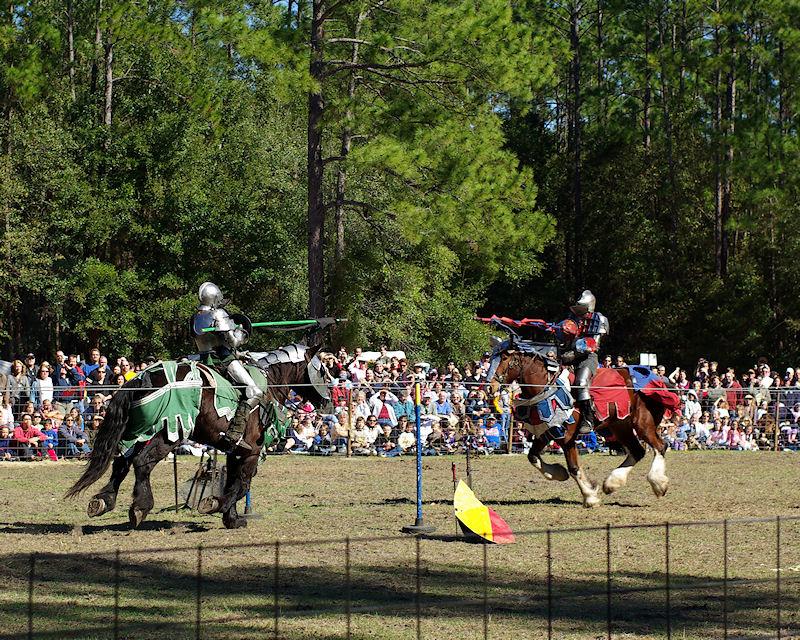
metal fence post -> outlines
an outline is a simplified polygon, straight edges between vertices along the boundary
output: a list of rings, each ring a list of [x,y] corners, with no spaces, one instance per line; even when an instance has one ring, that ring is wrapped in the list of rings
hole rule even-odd
[[[483,626],[484,640],[488,640],[489,634],[489,616],[488,593],[488,564],[487,545],[484,541],[483,546]]]
[[[552,553],[551,530],[547,529],[546,534],[547,556],[547,615],[548,621],[547,636],[548,640],[552,640],[553,623],[552,608],[552,585],[553,581],[552,568]]]
[[[200,628],[201,622],[202,583],[202,543],[198,544],[197,551],[196,580],[196,600],[195,623],[195,639],[200,640],[201,634]]]
[[[776,515],[776,615],[777,639],[780,640],[782,636],[781,631],[781,517]]]
[[[607,555],[606,598],[607,635],[608,640],[611,640],[612,634],[611,594],[612,590],[611,579],[611,527],[610,523],[606,523],[606,551]]]
[[[120,575],[120,550],[118,547],[115,554],[114,571],[114,603],[113,626],[113,634],[114,640],[118,640],[119,636],[119,597]]]
[[[724,572],[723,581],[723,638],[727,640],[728,634],[728,521],[726,518],[723,522],[723,566]]]
[[[420,537],[415,535],[416,565],[415,605],[416,621],[416,636],[417,640],[421,640],[421,596],[421,564],[420,541]]]
[[[28,636],[29,640],[33,640],[33,597],[34,587],[35,565],[36,559],[34,553],[30,553],[29,558],[29,573],[28,596]]]
[[[275,546],[274,569],[274,627],[273,636],[274,640],[278,640],[279,636],[279,571],[280,549],[280,541],[276,539]]]
[[[350,538],[348,535],[345,540],[345,567],[346,589],[346,636],[347,640],[350,640],[351,636],[351,611],[352,604],[351,581],[351,570],[350,547]]]
[[[671,640],[671,614],[670,571],[670,526],[669,522],[665,522],[665,581],[666,603],[666,616],[667,640]]]

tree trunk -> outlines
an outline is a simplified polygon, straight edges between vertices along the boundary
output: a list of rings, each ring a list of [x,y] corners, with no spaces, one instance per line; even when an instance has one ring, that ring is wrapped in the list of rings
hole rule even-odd
[[[584,287],[583,276],[583,269],[584,253],[583,249],[584,235],[584,222],[582,208],[581,142],[581,96],[580,73],[581,69],[580,48],[580,16],[581,2],[576,2],[572,7],[570,19],[570,47],[572,52],[570,75],[570,85],[572,92],[570,122],[570,137],[572,164],[572,191],[575,237],[573,272],[573,288],[577,289]]]
[[[113,71],[114,53],[113,34],[110,28],[106,34],[106,42],[104,48],[105,83],[104,96],[103,123],[105,130],[105,138],[103,144],[105,150],[109,148],[111,137],[111,128],[113,116],[113,82],[114,84]]]
[[[676,204],[678,200],[676,170],[673,149],[673,135],[670,105],[671,93],[667,81],[667,70],[664,55],[665,42],[664,33],[666,27],[663,12],[659,17],[658,25],[659,35],[660,80],[661,90],[662,112],[663,112],[670,191],[667,200],[670,213],[670,243],[674,253],[678,250],[679,245],[678,240],[679,223],[678,216],[678,208]]]
[[[723,277],[722,229],[723,175],[721,147],[722,141],[722,108],[721,85],[721,74],[720,65],[717,64],[714,73],[714,97],[715,101],[714,116],[714,133],[715,195],[714,237],[715,255],[715,272],[718,277]],[[717,23],[714,28],[714,43],[715,57],[718,62],[721,55],[721,37],[720,28]],[[714,11],[719,15],[720,5],[720,0],[714,0]]]
[[[731,27],[728,34],[731,41],[731,57],[727,76],[726,97],[725,166],[721,212],[720,259],[721,257],[720,274],[723,277],[727,276],[729,252],[728,241],[728,223],[731,217],[732,199],[732,180],[734,152],[734,144],[736,109],[736,60],[737,56],[736,29]]]
[[[650,52],[649,45],[649,23],[645,17],[644,37],[645,84],[643,98],[643,145],[645,149],[649,151],[651,146],[651,117],[650,113],[651,105],[651,74],[649,62],[649,56]]]
[[[103,10],[103,0],[97,0],[97,11],[95,23],[94,53],[90,75],[90,92],[93,97],[97,90],[99,74],[99,64],[100,52],[102,48],[101,18]]]
[[[308,181],[308,271],[309,285],[308,310],[310,317],[324,317],[325,311],[324,227],[325,223],[325,212],[323,190],[324,167],[322,149],[323,136],[322,121],[325,106],[322,91],[323,72],[324,68],[323,53],[325,0],[313,0],[310,39],[311,58],[310,63],[310,74],[315,87],[308,94],[307,165]]]
[[[345,197],[346,175],[347,171],[345,161],[350,152],[352,140],[352,127],[351,123],[353,116],[351,105],[356,93],[357,73],[354,68],[350,74],[348,85],[348,104],[345,115],[346,123],[342,132],[340,151],[341,160],[338,165],[337,175],[335,215],[336,233],[335,260],[337,267],[343,261],[345,250],[345,208],[344,203]],[[362,23],[366,16],[366,12],[361,11],[358,15],[352,36],[354,41],[351,57],[351,64],[357,64],[359,57],[359,39]]]
[[[70,87],[70,94],[73,104],[76,100],[75,73],[75,61],[74,26],[73,0],[67,0],[67,33],[68,55],[68,71]]]

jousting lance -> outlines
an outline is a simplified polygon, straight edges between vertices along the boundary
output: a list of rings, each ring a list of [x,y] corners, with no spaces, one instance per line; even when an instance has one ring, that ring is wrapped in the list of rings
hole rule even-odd
[[[254,322],[251,326],[255,328],[261,327],[268,328],[288,328],[295,327],[302,328],[309,326],[320,325],[318,319],[308,319],[304,320],[273,321],[263,322]],[[201,330],[204,332],[212,332],[217,330],[216,327],[208,327]],[[346,318],[337,318],[333,319],[335,323],[348,321]]]

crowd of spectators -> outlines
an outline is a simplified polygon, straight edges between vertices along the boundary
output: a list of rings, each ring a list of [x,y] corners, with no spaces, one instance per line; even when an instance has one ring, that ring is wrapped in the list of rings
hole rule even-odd
[[[423,455],[442,455],[470,450],[480,454],[528,450],[530,439],[522,424],[513,421],[511,405],[520,388],[513,384],[492,395],[487,382],[490,353],[459,366],[452,359],[439,369],[424,362],[410,363],[403,352],[391,352],[385,346],[376,352],[341,350],[320,355],[332,377],[330,406],[318,407],[294,392],[286,403],[292,421],[286,437],[271,448],[272,453],[318,454],[349,453],[387,458],[416,453],[414,382],[421,383],[421,446]],[[0,459],[50,460],[90,455],[93,439],[103,420],[106,407],[115,390],[156,359],[134,363],[123,356],[111,361],[97,349],[92,349],[87,360],[58,351],[52,361],[38,361],[33,352],[12,363],[9,375],[1,376],[2,408],[0,415]],[[782,376],[775,374],[765,359],[740,373],[729,367],[723,372],[716,362],[701,358],[693,372],[678,368],[668,373],[664,366],[654,367],[654,373],[681,395],[681,409],[661,422],[662,433],[672,449],[798,450],[798,422],[800,418],[800,368],[787,368]],[[603,440],[593,433],[581,440],[583,450],[605,451]],[[601,366],[625,366],[625,358],[605,356]]]

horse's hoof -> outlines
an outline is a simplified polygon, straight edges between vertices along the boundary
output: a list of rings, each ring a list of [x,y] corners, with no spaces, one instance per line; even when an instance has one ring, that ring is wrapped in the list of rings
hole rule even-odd
[[[221,502],[217,497],[213,496],[209,496],[201,500],[199,504],[198,503],[197,511],[202,514],[211,514],[219,511],[221,506]]]
[[[647,478],[650,483],[652,489],[655,496],[658,498],[664,497],[669,487],[669,478],[665,477],[658,479],[654,479],[650,477]]]
[[[132,508],[129,513],[129,517],[130,525],[132,529],[136,529],[144,520],[146,516],[145,512],[139,509],[134,509]]]
[[[242,517],[237,518],[232,520],[224,520],[224,526],[229,529],[247,528],[248,524],[247,519]]]
[[[585,499],[583,503],[584,508],[590,509],[598,506],[601,502],[600,498],[596,496],[590,496]]]
[[[108,511],[106,503],[102,498],[96,497],[91,499],[88,505],[87,509],[87,513],[89,517],[96,517],[101,515]]]

